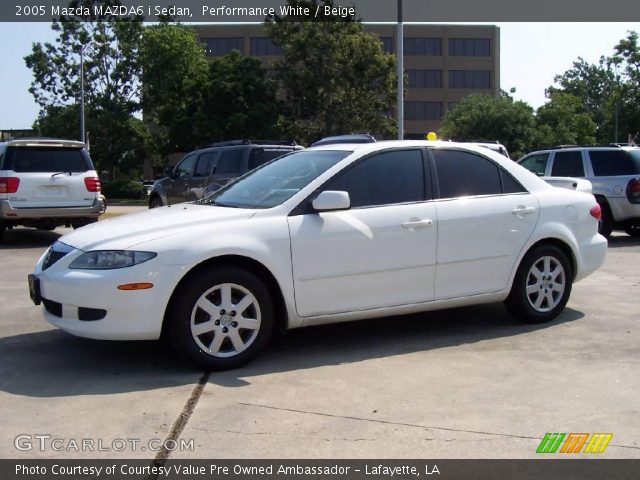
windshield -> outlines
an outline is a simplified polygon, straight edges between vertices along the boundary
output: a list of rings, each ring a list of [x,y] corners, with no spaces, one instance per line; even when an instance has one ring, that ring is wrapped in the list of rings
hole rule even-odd
[[[208,204],[227,207],[265,209],[280,205],[352,152],[346,151],[317,151],[298,151],[272,161],[253,171],[198,202],[202,204]]]
[[[79,148],[41,147],[17,147],[8,149],[6,165],[3,166],[4,169],[11,170],[18,172],[40,173],[45,172],[84,172],[94,168],[89,166],[88,157],[85,151]]]

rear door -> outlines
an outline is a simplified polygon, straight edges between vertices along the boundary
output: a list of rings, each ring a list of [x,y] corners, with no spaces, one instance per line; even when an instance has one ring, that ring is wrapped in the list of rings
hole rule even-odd
[[[96,174],[87,152],[81,148],[46,146],[14,146],[7,149],[4,167],[8,177],[15,177],[19,179],[18,189],[14,194],[10,194],[8,198],[13,208],[34,208],[83,207],[93,205],[97,196],[97,192],[90,192],[85,182],[85,178],[95,178]]]
[[[220,155],[218,159],[217,164],[212,173],[210,183],[210,190],[214,191],[221,186],[223,186],[233,179],[239,176],[247,169],[243,167],[245,153],[246,155],[248,149],[244,146],[239,148],[225,148],[220,151]]]
[[[432,149],[439,187],[439,199],[436,203],[438,221],[437,262],[435,289],[435,298],[441,300],[502,291],[506,288],[517,258],[526,242],[531,235],[539,217],[539,205],[537,199],[496,163],[485,157],[474,153],[452,149]]]

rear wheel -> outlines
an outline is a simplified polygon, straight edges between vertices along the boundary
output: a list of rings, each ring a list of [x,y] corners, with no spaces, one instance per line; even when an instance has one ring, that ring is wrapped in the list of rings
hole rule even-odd
[[[533,249],[525,255],[519,267],[510,293],[505,303],[511,314],[529,323],[541,323],[550,321],[557,317],[564,309],[571,293],[573,275],[569,260],[562,250],[552,245],[541,245]]]
[[[192,276],[174,297],[167,320],[169,324],[169,335],[173,346],[200,367],[206,370],[222,370],[240,367],[253,359],[265,347],[271,336],[273,328],[273,303],[267,287],[255,276],[247,271],[230,267],[198,272]]]
[[[94,217],[88,217],[84,218],[80,218],[75,220],[71,222],[71,226],[75,229],[77,229],[90,224],[95,223],[99,220],[98,219]]]
[[[2,241],[6,227],[4,223],[0,221],[0,241]]]
[[[163,203],[160,197],[156,196],[150,199],[149,206],[150,209],[162,207],[163,205]]]
[[[633,223],[628,225],[625,229],[625,231],[629,236],[634,237],[640,237],[640,222],[636,222],[638,223]]]
[[[611,235],[614,227],[614,222],[612,213],[610,208],[607,202],[597,197],[597,201],[601,208],[601,218],[599,222],[598,228],[598,232],[602,235],[607,238]]]

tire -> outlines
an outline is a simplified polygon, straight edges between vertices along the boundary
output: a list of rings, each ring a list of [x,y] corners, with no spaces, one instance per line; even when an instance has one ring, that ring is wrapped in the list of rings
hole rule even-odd
[[[77,229],[90,224],[95,223],[99,220],[98,219],[93,217],[88,217],[84,218],[81,218],[76,220],[71,223],[71,225],[73,229]]]
[[[2,222],[0,222],[0,243],[3,239],[5,230],[6,230],[6,227],[4,223]]]
[[[173,347],[197,366],[207,371],[238,368],[254,359],[270,340],[274,324],[273,301],[267,288],[260,279],[247,271],[231,267],[224,267],[216,269],[197,272],[175,292],[167,316],[169,339]]]
[[[630,236],[636,238],[640,237],[640,223],[629,224],[625,229],[625,232]]]
[[[534,248],[525,255],[517,271],[510,294],[504,303],[512,315],[528,323],[541,323],[548,322],[554,319],[564,310],[571,293],[573,277],[570,261],[562,250],[552,245],[541,245]]]
[[[155,196],[150,199],[149,206],[150,209],[157,208],[164,206],[164,205],[161,198],[157,196]]]
[[[598,226],[598,233],[599,233],[606,238],[609,238],[613,230],[614,226],[614,222],[612,213],[610,208],[607,202],[597,197],[597,201],[601,208],[601,219]]]

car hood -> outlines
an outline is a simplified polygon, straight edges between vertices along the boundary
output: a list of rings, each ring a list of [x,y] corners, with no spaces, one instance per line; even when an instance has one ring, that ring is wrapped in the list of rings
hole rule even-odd
[[[210,206],[211,205],[180,204],[166,207],[162,207],[105,220],[83,227],[62,237],[60,241],[70,246],[84,251],[97,250],[118,250],[131,248],[138,244],[174,235],[185,234],[193,229],[200,228],[204,225],[248,219],[255,215],[255,210]]]

